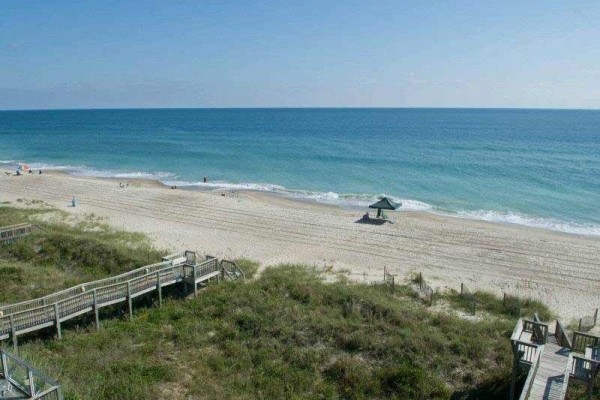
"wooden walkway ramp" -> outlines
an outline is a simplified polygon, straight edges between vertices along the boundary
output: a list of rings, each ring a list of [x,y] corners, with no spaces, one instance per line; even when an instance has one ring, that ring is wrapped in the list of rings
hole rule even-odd
[[[514,358],[510,400],[515,398],[515,387],[518,365],[529,365],[529,372],[522,391],[519,400],[564,400],[570,379],[576,379],[588,384],[588,393],[592,392],[594,380],[600,369],[600,337],[581,332],[573,332],[571,339],[558,319],[556,321],[554,334],[548,331],[548,324],[542,323],[537,316],[532,320],[520,318],[511,337]]]
[[[155,291],[158,296],[158,305],[162,305],[162,287],[182,283],[196,295],[200,283],[212,280],[235,280],[245,278],[244,273],[234,261],[222,260],[209,256],[198,258],[195,252],[187,251],[164,257],[162,262],[142,267],[117,276],[82,284],[36,299],[15,304],[0,306],[0,340],[11,339],[16,353],[18,335],[51,327],[56,329],[57,337],[61,339],[61,323],[91,311],[95,314],[95,326],[100,330],[99,308],[123,302],[128,303],[129,317],[133,317],[132,300],[136,297]],[[24,361],[0,348],[0,400],[16,399],[47,400],[64,400],[59,384],[34,369]],[[30,232],[30,226],[18,226],[3,237],[8,241]]]
[[[0,307],[0,340],[11,339],[16,350],[18,336],[27,333],[55,326],[58,338],[61,338],[61,323],[65,321],[89,312],[95,313],[96,327],[100,328],[99,315],[99,308],[123,302],[128,304],[130,318],[132,318],[132,299],[155,290],[158,295],[158,303],[162,305],[162,287],[182,282],[196,294],[200,283],[213,279],[222,280],[226,279],[233,280],[245,277],[243,271],[232,261],[218,259],[208,256],[202,260],[198,259],[195,252],[187,251],[163,258],[163,262],[139,268],[117,276],[83,284],[37,299]]]
[[[565,383],[565,372],[569,359],[570,349],[558,345],[554,334],[549,334],[547,343],[544,346],[539,362],[538,368],[534,378],[529,396],[529,399],[551,400],[563,400],[563,387]]]
[[[10,226],[0,227],[0,246],[12,243],[19,239],[19,238],[27,235],[31,233],[36,227],[35,225],[26,223],[21,224],[13,225]]]

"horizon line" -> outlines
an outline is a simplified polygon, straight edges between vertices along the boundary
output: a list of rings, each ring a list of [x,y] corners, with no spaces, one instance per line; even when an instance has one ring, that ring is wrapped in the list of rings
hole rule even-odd
[[[0,109],[0,112],[25,112],[48,111],[117,111],[150,110],[320,110],[376,110],[427,109],[431,110],[435,109],[440,110],[512,110],[567,111],[600,111],[600,108],[572,108],[550,107],[447,107],[425,106],[378,106],[374,107],[350,106],[309,106],[287,107],[275,106],[253,107],[240,106],[236,107],[114,107],[66,108],[33,108],[11,109]]]

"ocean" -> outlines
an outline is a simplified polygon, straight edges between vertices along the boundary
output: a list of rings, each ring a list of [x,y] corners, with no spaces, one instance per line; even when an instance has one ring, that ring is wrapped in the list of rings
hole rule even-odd
[[[403,202],[402,210],[416,210],[484,220],[519,224],[584,235],[600,235],[600,111],[569,110],[473,109],[142,109],[126,110],[3,111],[0,115],[0,168],[14,168],[20,163],[28,163],[32,168],[61,169],[73,174],[126,179],[154,178],[168,185],[201,189],[232,188],[267,191],[298,198],[350,207],[363,207],[385,194]]]

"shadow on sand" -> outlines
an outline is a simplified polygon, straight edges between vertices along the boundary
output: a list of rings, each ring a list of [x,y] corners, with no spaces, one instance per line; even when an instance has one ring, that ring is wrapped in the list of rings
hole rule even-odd
[[[382,225],[386,223],[387,222],[392,222],[384,219],[375,218],[371,218],[367,219],[362,218],[358,220],[354,222],[356,223],[363,224],[378,225]]]

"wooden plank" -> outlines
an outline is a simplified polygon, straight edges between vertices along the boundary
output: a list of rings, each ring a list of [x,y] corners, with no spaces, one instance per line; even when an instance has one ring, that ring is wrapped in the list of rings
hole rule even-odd
[[[219,275],[220,273],[220,271],[214,271],[214,272],[201,276],[196,279],[196,283],[198,283],[202,282]]]
[[[529,399],[552,400],[562,398],[563,386],[565,382],[564,375],[565,369],[568,362],[569,350],[556,345],[554,339],[551,335],[540,360],[540,364],[530,393]]]
[[[60,318],[60,322],[63,322],[76,317],[80,315],[84,314],[88,312],[93,311],[93,306],[90,306],[73,313]]]

